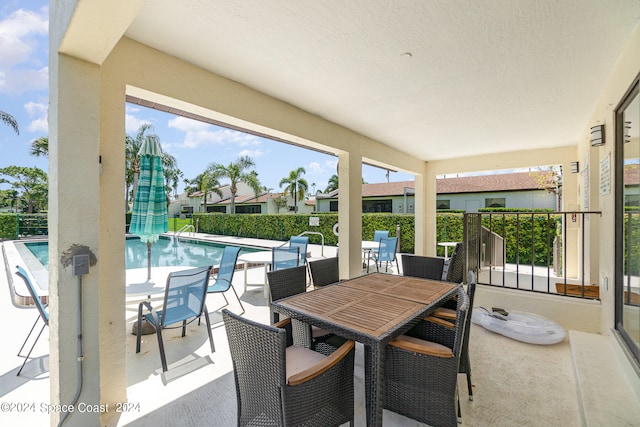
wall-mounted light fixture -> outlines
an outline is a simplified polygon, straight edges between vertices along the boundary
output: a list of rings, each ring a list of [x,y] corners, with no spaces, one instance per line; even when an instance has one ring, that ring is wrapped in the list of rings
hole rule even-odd
[[[593,147],[605,145],[605,142],[604,125],[598,125],[596,126],[591,127],[591,144]]]
[[[573,162],[571,162],[571,173],[578,173],[579,171],[579,162],[577,161]]]

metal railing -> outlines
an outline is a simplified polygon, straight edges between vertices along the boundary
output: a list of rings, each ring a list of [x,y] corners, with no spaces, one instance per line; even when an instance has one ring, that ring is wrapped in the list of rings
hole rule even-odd
[[[182,226],[178,231],[174,232],[174,239],[178,239],[180,235],[184,232],[188,232],[193,236],[195,232],[195,228],[194,226],[190,224],[185,224],[187,225]]]
[[[464,217],[464,238],[466,250],[466,268],[478,271],[478,283],[493,286],[535,292],[594,299],[599,299],[599,286],[591,283],[590,277],[585,272],[586,260],[586,227],[600,216],[601,212],[492,212],[490,213],[467,213]]]

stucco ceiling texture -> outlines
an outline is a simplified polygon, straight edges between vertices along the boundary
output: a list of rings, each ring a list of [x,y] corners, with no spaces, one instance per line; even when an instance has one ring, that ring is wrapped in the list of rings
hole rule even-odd
[[[183,2],[172,0],[148,0],[125,34],[131,38],[229,78],[421,158],[431,160],[515,150],[575,145],[587,125],[597,100],[628,39],[640,19],[640,0],[263,0],[206,0]]]

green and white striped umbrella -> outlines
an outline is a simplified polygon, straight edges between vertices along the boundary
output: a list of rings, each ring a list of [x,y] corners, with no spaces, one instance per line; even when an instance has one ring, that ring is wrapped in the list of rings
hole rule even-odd
[[[148,251],[148,278],[150,278],[150,258],[151,244],[157,241],[161,233],[168,231],[168,224],[167,205],[161,156],[162,152],[156,138],[147,138],[143,143],[139,152],[140,162],[140,173],[133,207],[133,211],[129,231],[133,234],[138,235],[142,242],[147,243]]]

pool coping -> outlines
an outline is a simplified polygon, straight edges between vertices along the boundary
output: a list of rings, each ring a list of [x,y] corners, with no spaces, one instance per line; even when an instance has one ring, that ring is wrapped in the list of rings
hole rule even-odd
[[[48,236],[43,236],[43,238],[2,241],[2,250],[7,272],[6,271],[13,303],[18,306],[33,306],[33,301],[24,282],[16,273],[14,269],[18,265],[23,265],[27,271],[32,281],[37,287],[44,303],[48,302],[48,270],[31,252],[23,243],[28,242],[41,242],[48,241]],[[215,235],[200,233],[189,233],[177,237],[181,240],[188,240],[203,241],[225,245],[231,245],[260,250],[270,250],[274,247],[285,245],[289,241],[280,241],[229,236]],[[244,269],[244,263],[236,263],[236,270]],[[174,238],[174,233],[162,233],[163,237]],[[248,264],[248,268],[262,266],[262,264]],[[136,237],[132,234],[126,234],[125,237]]]

